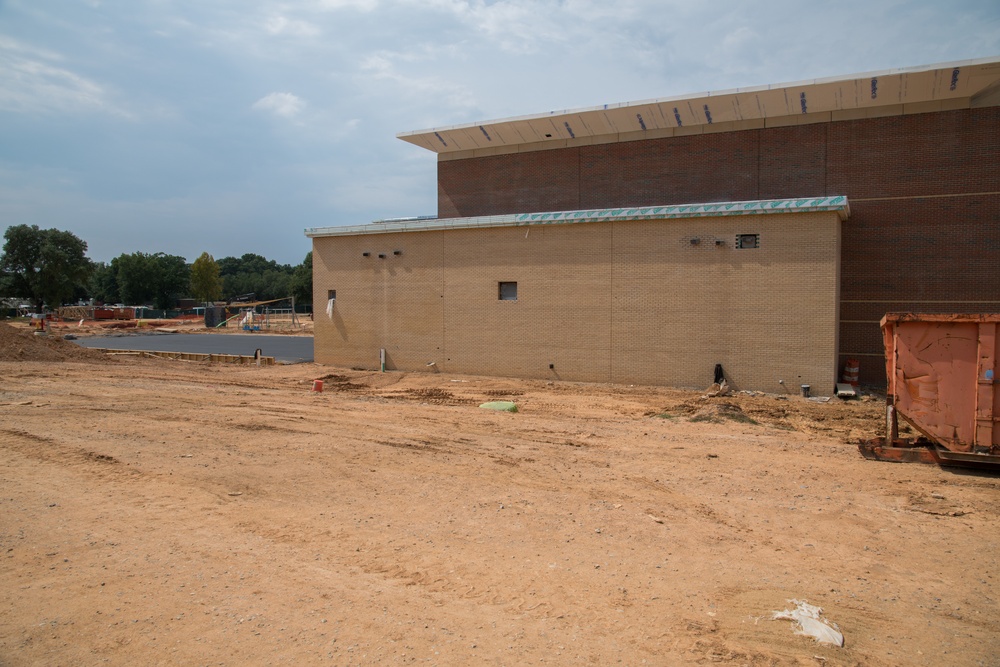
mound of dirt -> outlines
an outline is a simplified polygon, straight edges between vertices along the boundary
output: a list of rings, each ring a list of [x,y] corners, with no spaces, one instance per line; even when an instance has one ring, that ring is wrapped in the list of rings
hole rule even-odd
[[[71,342],[62,340],[59,336],[36,336],[32,332],[19,330],[3,322],[0,322],[0,361],[32,361],[55,362],[59,361],[82,362],[106,362],[111,359],[105,354],[84,348]]]
[[[735,421],[743,423],[758,423],[753,419],[745,414],[741,407],[735,404],[729,403],[712,403],[702,408],[689,418],[691,422],[699,422],[720,423],[726,420]]]

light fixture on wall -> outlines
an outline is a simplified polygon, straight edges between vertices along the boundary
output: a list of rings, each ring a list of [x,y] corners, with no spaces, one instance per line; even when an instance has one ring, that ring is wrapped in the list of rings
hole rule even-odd
[[[367,251],[366,251],[362,253],[363,257],[369,257],[371,253]]]
[[[402,251],[400,250],[394,250],[393,253],[393,255],[398,256],[402,254]]]
[[[378,256],[381,259],[385,259],[386,257],[387,256],[383,253],[379,253]]]

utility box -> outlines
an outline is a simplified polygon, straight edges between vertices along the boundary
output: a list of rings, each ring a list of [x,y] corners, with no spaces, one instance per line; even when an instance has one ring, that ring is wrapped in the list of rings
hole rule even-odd
[[[215,306],[205,307],[205,328],[215,328],[226,321],[225,311],[225,307]]]

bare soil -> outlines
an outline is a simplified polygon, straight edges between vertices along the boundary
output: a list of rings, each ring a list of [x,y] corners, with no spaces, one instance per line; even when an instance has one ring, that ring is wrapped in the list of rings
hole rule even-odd
[[[25,360],[36,339],[16,340],[0,325],[0,665],[314,664],[569,665],[997,665],[1000,648],[998,593],[1000,478],[927,466],[865,462],[851,439],[879,434],[880,401],[814,403],[800,398],[742,394],[715,398],[659,388],[345,370],[314,366],[238,367],[138,359]],[[791,598],[819,605],[846,637],[843,649],[817,643],[771,613],[792,608]],[[494,412],[477,407],[490,400],[513,400],[519,413]],[[322,377],[324,392],[309,391]]]
[[[66,361],[90,361],[101,362],[110,358],[100,353],[63,341],[62,336],[43,332],[36,333],[27,326],[15,327],[0,321],[0,360],[9,361],[43,361],[47,362]]]
[[[47,330],[50,335],[58,339],[67,334],[80,338],[115,335],[142,335],[160,331],[188,334],[246,334],[244,330],[237,325],[215,328],[206,328],[203,320],[186,318],[171,320],[81,320],[77,321],[57,320],[47,322]],[[313,321],[306,315],[299,318],[299,324],[295,326],[281,324],[263,328],[260,332],[269,335],[313,336]],[[0,322],[18,331],[33,332],[30,320],[15,320],[8,323]],[[1,351],[0,358],[4,358]]]

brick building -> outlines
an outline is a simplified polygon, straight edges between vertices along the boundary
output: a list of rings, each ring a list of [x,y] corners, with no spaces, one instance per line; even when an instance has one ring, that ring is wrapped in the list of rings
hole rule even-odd
[[[846,357],[860,358],[863,382],[884,383],[879,319],[886,311],[971,312],[1000,310],[1000,160],[1000,60],[989,59],[586,109],[400,134],[400,138],[438,153],[438,218],[307,230],[314,241],[315,312],[327,311],[327,296],[337,292],[330,317],[316,316],[316,360],[325,363],[371,367],[385,348],[389,367],[600,381],[706,386],[718,362],[736,386],[774,391],[804,383],[828,394]]]

